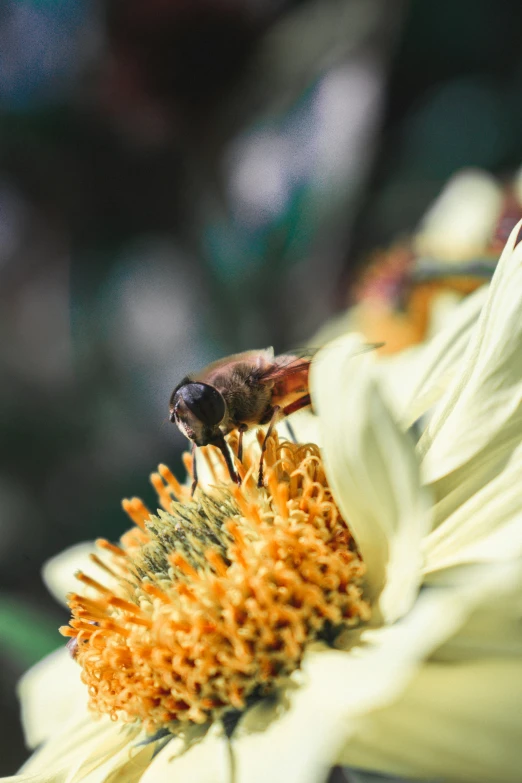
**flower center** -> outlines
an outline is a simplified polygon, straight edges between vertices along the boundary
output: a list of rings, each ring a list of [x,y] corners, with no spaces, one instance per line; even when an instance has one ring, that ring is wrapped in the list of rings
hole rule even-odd
[[[256,479],[260,451],[252,446],[243,463],[241,488],[231,484],[221,453],[211,447],[202,449],[215,486],[197,492],[194,500],[164,465],[151,478],[163,509],[153,516],[137,498],[123,504],[136,525],[122,537],[120,546],[98,541],[105,556],[92,558],[108,572],[109,587],[81,573],[76,576],[88,586],[87,595],[70,594],[71,622],[61,633],[74,638],[75,656],[83,670],[83,681],[88,685],[92,710],[129,721],[141,720],[150,731],[184,722],[205,723],[245,707],[253,700],[274,691],[299,666],[307,644],[369,617],[369,606],[362,597],[361,580],[365,570],[348,527],[340,515],[328,487],[318,447],[278,441],[277,435],[269,439],[265,460],[266,486],[258,489]]]

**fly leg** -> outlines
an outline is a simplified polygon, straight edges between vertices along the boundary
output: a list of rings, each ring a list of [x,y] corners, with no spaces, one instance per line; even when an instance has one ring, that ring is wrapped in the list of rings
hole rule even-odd
[[[292,426],[288,420],[285,421],[285,422],[289,435],[291,441],[295,444],[297,443],[296,435]]]
[[[287,416],[307,406],[311,405],[311,399],[309,394],[304,395],[288,405],[282,408],[277,405],[273,407],[269,426],[264,440],[262,445],[258,479],[258,486],[259,488],[263,486],[263,463],[267,440],[271,433],[275,425],[278,418],[282,415]]]
[[[273,407],[272,414],[267,432],[263,441],[261,449],[261,454],[259,467],[258,482],[257,486],[260,488],[262,487],[264,482],[263,469],[264,453],[265,453],[267,441],[270,436],[273,429],[276,423],[278,418],[281,411],[281,407],[277,405]]]
[[[193,480],[191,488],[191,496],[193,496],[197,487],[198,481],[197,471],[196,456],[196,448],[197,448],[195,443],[193,443],[192,450],[192,466]]]
[[[239,433],[238,446],[238,459],[242,464],[243,450],[243,433],[248,429],[248,425],[241,423],[237,427]]]
[[[235,470],[229,448],[224,436],[222,434],[220,438],[213,441],[213,445],[219,448],[225,460],[229,473],[230,477],[233,481],[239,485],[241,485],[241,478]]]
[[[311,405],[311,398],[309,394],[306,394],[296,400],[283,408],[283,412],[284,416],[288,416],[293,413],[306,407]]]
[[[309,394],[306,394],[283,408],[282,412],[284,416],[288,416],[291,414],[311,405],[311,399]],[[292,441],[297,444],[297,441],[294,430],[289,421],[287,419],[285,422]],[[272,426],[272,422],[267,434],[267,438]],[[264,443],[263,445],[263,451],[264,449]]]

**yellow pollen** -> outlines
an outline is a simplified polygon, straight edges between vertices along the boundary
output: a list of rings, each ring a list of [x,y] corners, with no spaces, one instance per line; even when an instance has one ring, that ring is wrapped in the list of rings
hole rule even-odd
[[[136,526],[123,535],[119,546],[99,539],[100,556],[92,558],[110,577],[111,589],[82,573],[77,575],[90,595],[71,594],[68,598],[72,613],[70,626],[60,629],[64,636],[76,638],[73,654],[83,670],[82,679],[88,685],[91,709],[127,721],[140,720],[149,731],[191,723],[207,723],[233,710],[243,710],[254,700],[275,691],[300,664],[307,645],[314,640],[331,638],[340,629],[368,620],[371,610],[362,596],[362,580],[365,570],[348,527],[334,503],[317,446],[279,442],[276,433],[268,441],[265,456],[265,487],[256,487],[260,452],[255,442],[244,454],[243,465],[235,464],[244,479],[240,488],[230,481],[227,466],[219,450],[209,447],[201,450],[213,485],[191,497],[190,488],[181,486],[165,464],[150,478],[164,510],[153,516],[137,497],[122,504]],[[192,456],[185,455],[187,470],[192,470]]]

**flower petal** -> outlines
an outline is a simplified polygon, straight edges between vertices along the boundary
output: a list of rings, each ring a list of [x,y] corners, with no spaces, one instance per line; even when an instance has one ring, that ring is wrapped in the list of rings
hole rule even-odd
[[[428,655],[459,630],[490,585],[484,582],[429,589],[421,594],[413,610],[402,620],[391,627],[367,631],[362,636],[363,643],[350,651],[324,649],[309,652],[304,659],[301,686],[287,692],[288,706],[260,703],[249,711],[240,723],[232,742],[238,783],[263,783],[268,780],[283,780],[287,783],[315,783],[326,780],[330,766],[349,736],[366,713],[392,703],[399,697]]]
[[[208,732],[201,741],[193,745],[183,752],[183,742],[174,740],[167,744],[154,758],[140,780],[140,783],[158,783],[162,781],[186,781],[192,783],[227,783],[235,779],[231,770],[231,759],[228,741],[222,732],[220,726],[216,724]]]
[[[60,772],[64,767],[68,769],[67,783],[83,781],[89,773],[96,769],[126,748],[130,752],[140,732],[139,728],[111,722],[109,718],[96,720],[86,713],[82,717],[72,720],[41,747],[26,763],[21,770],[22,774],[37,774],[43,769],[53,772]]]
[[[42,577],[47,588],[60,604],[66,605],[66,596],[70,591],[78,590],[79,584],[74,577],[77,570],[85,571],[95,578],[100,578],[101,574],[106,582],[107,575],[92,562],[89,556],[97,551],[93,542],[81,542],[66,549],[48,560],[44,565],[42,571]]]
[[[435,520],[439,523],[423,543],[426,573],[467,562],[496,561],[522,557],[522,488],[520,481],[522,466],[522,447],[518,446],[508,464],[502,467],[506,461],[505,456],[498,456],[494,450],[482,460],[482,467],[476,458],[465,466],[440,482],[447,493],[435,507]],[[457,483],[460,476],[462,484]],[[498,471],[498,475],[491,478]]]
[[[522,690],[522,629],[520,625],[522,574],[522,561],[513,563],[453,568],[430,577],[430,583],[438,591],[447,590],[447,598],[461,612],[462,621],[432,653],[429,662],[419,669],[396,702],[361,717],[357,724],[357,730],[341,754],[341,762],[393,774],[486,783],[490,781],[518,781],[522,760],[521,744],[514,739],[522,730],[522,716],[519,707]]]
[[[487,565],[488,580],[494,575],[492,589],[473,611],[459,630],[437,650],[433,658],[438,661],[455,661],[483,659],[487,657],[522,657],[522,625],[519,620],[522,615],[522,560],[512,562]],[[429,584],[440,586],[468,582],[478,582],[484,576],[484,566],[473,564],[446,569],[429,575]]]
[[[404,776],[431,776],[446,780],[468,781],[472,783],[518,783],[522,766],[522,746],[520,739],[522,724],[520,705],[522,698],[522,661],[518,659],[479,660],[451,665],[445,663],[429,663],[421,669],[398,702],[361,720],[357,732],[341,754],[343,763]]]
[[[112,723],[109,719],[96,722],[89,716],[72,722],[30,758],[18,775],[2,780],[14,783],[85,783],[137,783],[150,762],[155,750],[154,743],[143,746],[138,742],[140,732],[138,728],[124,726]]]
[[[290,425],[296,440],[299,443],[314,443],[321,447],[321,432],[318,417],[308,408],[297,412],[291,415],[290,419],[284,419],[282,423],[277,427],[280,439],[287,439],[291,438],[288,428],[288,424]]]
[[[21,705],[23,729],[27,746],[33,748],[50,737],[79,712],[86,712],[88,696],[86,686],[80,681],[81,670],[64,646],[51,654],[27,671],[18,683],[17,690]]]
[[[53,771],[68,767],[69,771],[77,764],[81,763],[84,757],[103,744],[110,738],[117,747],[117,734],[122,731],[121,726],[117,726],[109,720],[94,721],[86,710],[83,716],[77,717],[61,728],[28,759],[20,771],[24,774],[36,774],[44,769]]]
[[[115,752],[113,748],[108,748],[100,753],[99,749],[85,758],[68,781],[68,783],[136,783],[141,780],[143,774],[150,764],[155,752],[155,744],[151,743],[144,746],[137,743],[134,738],[131,742],[127,742]]]
[[[452,313],[445,327],[428,342],[389,357],[383,357],[379,362],[378,368],[385,383],[385,390],[391,392],[391,400],[395,413],[404,428],[408,428],[431,408],[444,394],[453,378],[461,369],[463,355],[488,293],[488,286],[483,286],[457,306]]]
[[[67,780],[68,774],[67,768],[62,768],[61,770],[50,772],[47,771],[33,774],[19,774],[1,778],[2,783],[63,783]]]
[[[482,255],[490,240],[501,212],[503,200],[503,193],[499,182],[487,172],[477,169],[469,169],[457,172],[449,181],[442,192],[427,212],[422,220],[414,240],[416,253],[437,259],[439,263],[471,260]]]
[[[367,568],[367,580],[370,598],[380,597],[379,606],[384,617],[390,622],[404,614],[412,604],[419,584],[420,563],[419,554],[421,538],[428,526],[429,494],[421,489],[418,463],[410,436],[397,425],[383,399],[379,386],[374,359],[358,336],[350,335],[339,339],[320,351],[312,365],[310,383],[314,408],[319,417],[323,442],[323,452],[328,479],[341,512],[351,527]]]
[[[522,321],[520,315],[522,304],[522,245],[515,246],[522,222],[514,228],[503,252],[490,286],[487,299],[471,338],[463,362],[463,369],[454,380],[437,409],[419,444],[419,453],[423,458],[423,475],[427,484],[439,480],[485,450],[492,440],[501,438],[503,434],[522,436]]]

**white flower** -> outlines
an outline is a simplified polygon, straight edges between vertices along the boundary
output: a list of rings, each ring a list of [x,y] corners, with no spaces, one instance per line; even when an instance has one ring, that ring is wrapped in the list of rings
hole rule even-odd
[[[391,773],[481,783],[519,781],[521,765],[522,631],[520,624],[522,581],[522,246],[514,248],[518,225],[506,246],[478,320],[476,316],[478,298],[439,341],[415,354],[411,375],[399,361],[393,385],[383,388],[384,381],[393,375],[394,365],[383,366],[351,335],[326,346],[312,365],[311,388],[329,483],[344,519],[348,520],[367,568],[366,586],[373,608],[371,628],[345,631],[337,649],[312,644],[279,702],[261,700],[243,715],[230,741],[217,721],[205,735],[196,727],[184,738],[145,744],[138,725],[122,726],[106,720],[94,722],[85,713],[60,729],[52,725],[52,736],[12,781],[73,783],[187,781],[199,783],[265,783],[269,781],[312,783],[326,779],[330,764],[340,762]],[[418,445],[405,428],[440,396]],[[39,702],[36,723],[45,727],[46,713]],[[51,698],[59,698],[60,687],[54,678]],[[454,334],[462,355],[452,350]]]
[[[480,169],[467,169],[459,172],[452,177],[442,192],[423,218],[414,242],[415,252],[421,256],[434,257],[440,262],[452,263],[467,260],[483,255],[494,234],[495,226],[502,210],[503,196],[501,187],[494,177]]]

